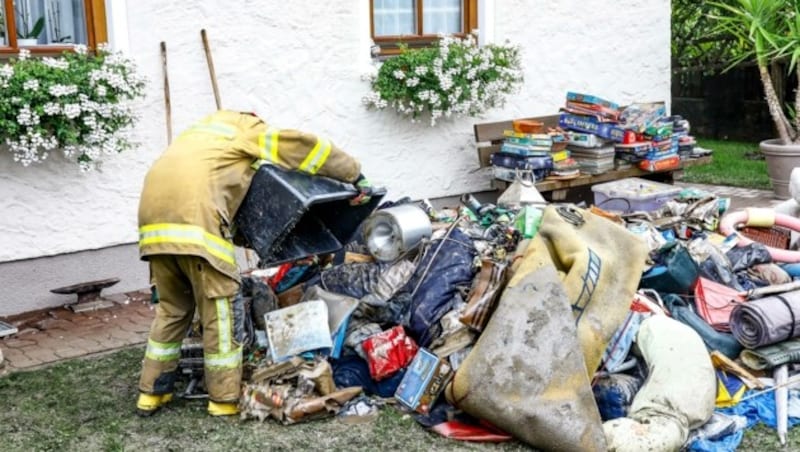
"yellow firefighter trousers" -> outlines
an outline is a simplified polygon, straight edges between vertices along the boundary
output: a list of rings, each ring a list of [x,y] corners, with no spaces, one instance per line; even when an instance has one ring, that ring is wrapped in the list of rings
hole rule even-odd
[[[204,376],[210,400],[217,402],[236,402],[239,397],[242,369],[242,346],[235,341],[233,325],[234,320],[231,303],[238,289],[238,282],[218,271],[202,258],[194,256],[170,255],[154,255],[149,257],[152,275],[160,297],[147,345],[139,387],[140,391],[150,394],[172,393],[175,380],[182,341],[190,328],[196,308],[203,328]]]

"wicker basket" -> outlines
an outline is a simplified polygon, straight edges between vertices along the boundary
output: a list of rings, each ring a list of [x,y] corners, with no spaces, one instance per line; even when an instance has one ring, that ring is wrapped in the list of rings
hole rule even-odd
[[[789,249],[791,241],[791,230],[778,226],[767,227],[769,228],[759,227],[745,227],[739,230],[740,233],[746,237],[772,248],[781,249]]]

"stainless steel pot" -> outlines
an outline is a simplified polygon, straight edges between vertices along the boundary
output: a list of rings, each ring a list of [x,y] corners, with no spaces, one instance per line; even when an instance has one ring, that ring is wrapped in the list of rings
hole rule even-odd
[[[373,212],[364,223],[364,235],[366,244],[369,251],[375,258],[381,261],[393,261],[405,253],[417,247],[424,238],[429,238],[433,232],[429,217],[421,208],[411,204],[404,204]]]

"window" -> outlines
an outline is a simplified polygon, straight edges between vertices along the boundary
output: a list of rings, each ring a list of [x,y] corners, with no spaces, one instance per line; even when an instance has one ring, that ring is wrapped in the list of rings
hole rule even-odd
[[[107,40],[104,0],[0,0],[0,53],[18,53],[20,48],[28,48],[34,53],[59,53],[75,44],[85,44],[92,47]]]
[[[477,0],[371,0],[371,29],[373,41],[381,47],[381,56],[399,53],[399,44],[404,44],[410,47],[425,47],[436,41],[439,34],[451,34],[463,36],[477,28]]]

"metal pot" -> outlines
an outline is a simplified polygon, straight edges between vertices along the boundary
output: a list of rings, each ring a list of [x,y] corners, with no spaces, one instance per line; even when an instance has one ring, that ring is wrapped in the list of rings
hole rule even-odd
[[[376,211],[364,222],[364,237],[369,252],[377,259],[381,261],[393,261],[405,253],[417,247],[424,238],[429,238],[433,232],[429,217],[421,208],[411,204],[404,204]]]

